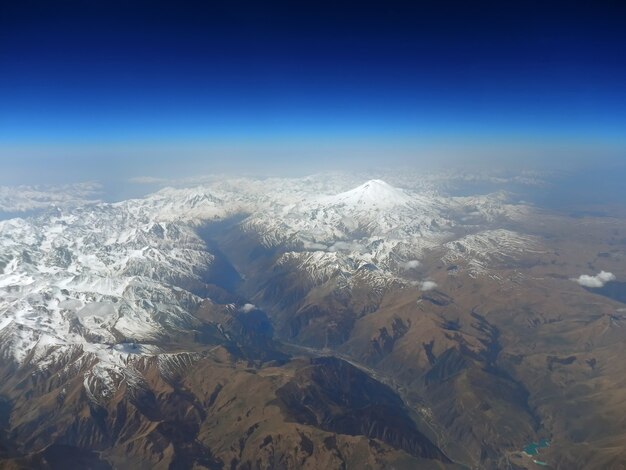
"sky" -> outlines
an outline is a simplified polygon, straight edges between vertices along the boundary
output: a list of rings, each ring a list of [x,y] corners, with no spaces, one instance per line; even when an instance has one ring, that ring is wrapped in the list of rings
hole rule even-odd
[[[40,1],[0,2],[0,185],[125,179],[143,176],[183,176],[201,172],[276,173],[391,165],[421,166],[457,164],[494,166],[617,167],[626,159],[626,6],[621,1],[569,2],[532,1],[516,2],[338,2],[306,1],[298,2],[78,0]]]

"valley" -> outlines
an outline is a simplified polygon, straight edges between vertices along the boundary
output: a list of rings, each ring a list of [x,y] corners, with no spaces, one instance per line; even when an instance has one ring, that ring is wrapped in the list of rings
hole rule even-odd
[[[433,183],[399,176],[362,182],[358,175],[326,175],[295,179],[227,179],[192,188],[167,188],[141,199],[54,209],[33,217],[0,221],[0,458],[5,468],[60,468],[75,460],[90,468],[516,468],[539,468],[523,451],[532,443],[550,442],[535,458],[550,468],[619,468],[626,459],[623,381],[624,326],[623,281],[626,277],[626,218],[563,214],[533,206],[504,191],[470,196],[453,196]],[[579,275],[610,272],[618,279],[595,289],[578,285]]]

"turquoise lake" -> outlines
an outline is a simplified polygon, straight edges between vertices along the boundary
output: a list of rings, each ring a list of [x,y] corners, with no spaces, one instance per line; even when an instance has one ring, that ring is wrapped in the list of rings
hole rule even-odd
[[[550,446],[550,444],[549,440],[545,439],[541,439],[538,443],[533,442],[524,447],[523,451],[529,455],[533,456],[538,454],[539,452],[542,448],[546,448]]]

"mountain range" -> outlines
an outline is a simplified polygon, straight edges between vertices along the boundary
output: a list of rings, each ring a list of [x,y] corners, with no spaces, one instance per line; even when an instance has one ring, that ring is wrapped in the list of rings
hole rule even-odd
[[[356,175],[334,174],[295,178],[215,178],[192,187],[168,187],[146,197],[113,203],[69,200],[32,215],[0,221],[0,462],[8,468],[174,468],[533,468],[544,463],[552,468],[620,468],[626,460],[622,352],[626,308],[615,291],[626,274],[626,220],[622,217],[571,214],[540,208],[507,190],[453,196],[443,180],[397,175],[391,184],[377,178],[359,182]],[[613,289],[588,288],[575,282],[578,276],[610,271]]]

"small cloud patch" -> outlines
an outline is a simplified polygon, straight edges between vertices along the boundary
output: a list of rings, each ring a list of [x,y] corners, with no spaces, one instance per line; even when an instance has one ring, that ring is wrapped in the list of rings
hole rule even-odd
[[[256,306],[255,305],[250,303],[245,303],[240,309],[240,311],[244,313],[248,313],[254,310],[256,310]]]
[[[360,244],[356,242],[352,242],[337,241],[333,245],[329,247],[329,251],[334,252],[346,251],[355,252],[363,252],[365,248],[364,245]]]
[[[402,266],[404,270],[409,270],[416,269],[420,264],[421,263],[417,260],[409,260],[409,261],[404,262]]]
[[[594,276],[588,275],[584,275],[578,276],[580,277],[574,280],[580,285],[584,287],[593,288],[601,288],[608,282],[615,281],[616,277],[613,273],[609,272],[602,271]]]
[[[309,241],[305,240],[304,242],[303,240],[303,245],[304,249],[312,251],[326,251],[328,247],[326,245],[319,243]]]
[[[437,287],[437,283],[433,281],[424,281],[420,283],[420,289],[423,291],[427,291],[435,289]]]

